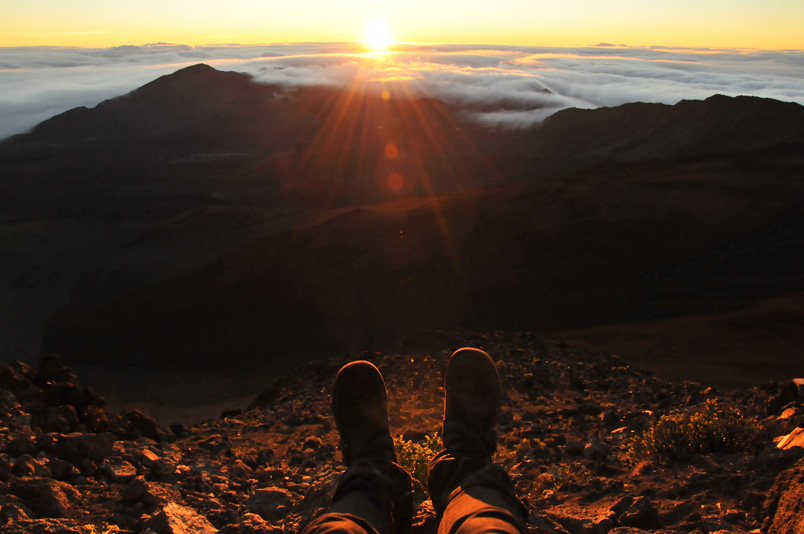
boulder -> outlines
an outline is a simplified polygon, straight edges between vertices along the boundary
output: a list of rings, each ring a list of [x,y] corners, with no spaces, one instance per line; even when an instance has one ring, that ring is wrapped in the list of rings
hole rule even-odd
[[[238,459],[226,470],[226,474],[231,477],[238,479],[245,479],[253,476],[253,470],[247,466],[244,462]]]
[[[68,383],[77,379],[76,375],[61,363],[60,357],[56,354],[49,354],[42,357],[39,363],[38,374],[37,379],[42,383],[67,381]]]
[[[785,450],[788,450],[794,447],[799,447],[804,448],[804,428],[798,427],[785,436],[783,436],[777,444],[777,448]]]
[[[58,480],[69,480],[80,476],[81,474],[77,467],[71,463],[61,459],[55,458],[49,461],[48,466],[54,478]]]
[[[8,502],[0,508],[0,521],[20,522],[28,520],[32,514],[31,510],[22,505],[12,502]]]
[[[55,407],[65,405],[71,405],[82,410],[90,403],[85,389],[76,382],[68,381],[60,382],[49,382],[43,386],[43,390],[46,405]]]
[[[245,513],[237,529],[237,534],[279,534],[282,530],[261,518],[259,515],[252,513]]]
[[[793,380],[794,387],[795,387],[799,397],[804,399],[804,378],[797,378]]]
[[[634,497],[626,496],[612,507],[612,512],[616,513],[618,523],[624,526],[646,529],[659,528],[659,522],[658,511],[650,499],[645,496]]]
[[[105,461],[99,468],[104,477],[113,483],[124,483],[133,479],[138,475],[137,470],[134,465],[127,461],[118,459],[114,461]]]
[[[76,489],[66,483],[46,478],[30,477],[23,477],[13,481],[11,485],[12,492],[24,500],[27,506],[37,512],[49,517],[63,517],[80,495]]]
[[[159,496],[156,490],[158,487],[153,483],[146,481],[143,476],[138,476],[129,482],[124,488],[121,497],[124,502],[134,503],[135,502],[142,502],[149,505],[155,505],[164,502]]]
[[[44,426],[44,430],[53,432],[68,433],[77,429],[79,422],[78,416],[74,406],[68,404],[59,406],[50,412]]]
[[[103,460],[112,452],[115,438],[111,433],[107,433],[93,434],[76,432],[59,436],[57,440],[55,455],[76,465],[82,465],[85,460],[96,461]]]
[[[140,453],[139,460],[143,466],[148,467],[152,467],[160,460],[160,456],[148,448],[144,448]]]
[[[608,510],[599,508],[597,509],[582,507],[575,504],[566,503],[549,508],[545,511],[548,517],[562,526],[565,530],[571,534],[602,534],[612,529],[615,525],[615,517],[614,513]]]
[[[769,493],[763,509],[763,515],[766,519],[762,531],[767,534],[804,534],[804,460],[800,460],[797,464],[778,475]]]
[[[34,388],[33,382],[21,373],[16,371],[9,366],[0,367],[0,387],[14,393],[18,393]]]
[[[11,440],[6,447],[6,452],[12,457],[19,457],[25,455],[36,455],[38,448],[36,441],[29,437],[18,437]]]
[[[131,424],[135,432],[136,438],[145,437],[158,442],[162,440],[155,421],[151,418],[137,410],[133,410],[124,414],[124,419]]]
[[[284,517],[289,511],[296,501],[295,495],[287,489],[276,487],[257,489],[249,499],[247,504],[247,508],[249,512],[255,513],[267,521],[276,521]]]
[[[771,415],[775,416],[779,414],[784,406],[799,399],[799,387],[793,380],[784,384],[772,383],[766,385],[767,389],[766,410],[766,415]]]
[[[23,477],[28,476],[50,478],[52,475],[51,471],[45,466],[42,460],[35,459],[31,456],[26,454],[16,459],[14,463],[13,472],[14,475]]]
[[[14,360],[7,366],[20,375],[24,376],[28,380],[32,382],[36,379],[37,372],[34,368],[29,365],[25,363],[18,360]]]
[[[190,508],[171,502],[166,505],[160,512],[144,522],[143,527],[154,531],[159,534],[214,534],[218,531],[206,518]]]

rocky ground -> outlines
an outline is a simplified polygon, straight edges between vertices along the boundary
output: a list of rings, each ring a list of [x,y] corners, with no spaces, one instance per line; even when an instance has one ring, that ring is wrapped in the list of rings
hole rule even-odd
[[[613,356],[604,356],[523,333],[458,334],[432,333],[409,338],[398,354],[363,353],[360,357],[375,362],[384,373],[389,391],[393,433],[421,443],[438,427],[443,402],[442,377],[450,352],[461,346],[482,347],[497,360],[505,392],[497,460],[507,468],[522,499],[531,509],[529,522],[533,532],[584,534],[759,532],[787,534],[804,533],[804,450],[799,428],[804,427],[804,400],[792,384],[769,383],[746,391],[723,394],[695,383],[670,384]],[[52,356],[43,358],[37,370],[19,362],[0,368],[0,530],[8,533],[215,532],[234,534],[298,532],[326,508],[342,468],[329,407],[329,394],[335,374],[346,359],[312,362],[275,381],[248,408],[187,428],[175,424],[163,429],[142,412],[108,413],[103,400]],[[714,398],[758,420],[753,444],[741,452],[696,455],[674,460],[628,455],[630,441],[672,410],[692,411]],[[427,495],[420,486],[413,534],[432,534],[437,526]]]

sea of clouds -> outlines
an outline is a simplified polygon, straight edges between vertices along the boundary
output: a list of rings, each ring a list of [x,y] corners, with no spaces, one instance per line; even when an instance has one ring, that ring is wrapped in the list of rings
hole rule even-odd
[[[49,117],[78,106],[91,107],[108,98],[124,94],[164,74],[201,62],[219,69],[251,73],[257,81],[290,86],[320,84],[362,87],[372,90],[409,91],[465,107],[466,113],[489,125],[525,128],[566,107],[596,108],[639,101],[672,104],[684,99],[703,99],[715,94],[760,96],[804,104],[804,51],[761,51],[734,49],[699,49],[637,48],[604,44],[580,48],[530,47],[463,45],[398,45],[391,54],[365,54],[360,43],[323,43],[194,46],[159,44],[99,49],[50,47],[0,48],[0,138],[26,131]]]

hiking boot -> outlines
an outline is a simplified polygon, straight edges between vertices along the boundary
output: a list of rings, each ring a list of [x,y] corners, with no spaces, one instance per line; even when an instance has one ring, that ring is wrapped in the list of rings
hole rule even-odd
[[[479,457],[490,458],[496,449],[496,434],[494,427],[500,414],[502,393],[499,376],[495,364],[488,354],[481,350],[467,347],[457,350],[450,358],[444,379],[445,403],[442,437],[444,448],[455,454]]]
[[[462,499],[499,509],[509,514],[511,522],[519,532],[528,533],[525,521],[527,511],[515,494],[512,482],[503,468],[492,462],[492,456],[496,448],[496,433],[494,428],[500,414],[502,397],[500,380],[493,360],[482,350],[471,348],[463,348],[453,353],[448,364],[444,379],[445,403],[442,433],[443,449],[430,461],[428,477],[428,489],[437,518],[442,519],[453,499]],[[458,525],[472,513],[459,504],[445,520],[451,525]]]
[[[340,448],[344,462],[348,467],[359,458],[374,457],[392,462],[397,461],[390,432],[387,397],[384,380],[378,369],[372,363],[365,361],[354,361],[342,367],[336,376],[332,397],[332,408],[334,417],[340,436]]]
[[[344,462],[348,468],[336,488],[333,500],[333,510],[352,513],[371,521],[377,531],[388,533],[391,529],[389,521],[393,523],[393,531],[399,534],[409,530],[413,512],[413,487],[410,475],[396,463],[397,459],[390,431],[387,396],[384,380],[376,366],[366,361],[354,361],[342,367],[336,376],[332,396],[332,410],[340,436],[340,448]]]

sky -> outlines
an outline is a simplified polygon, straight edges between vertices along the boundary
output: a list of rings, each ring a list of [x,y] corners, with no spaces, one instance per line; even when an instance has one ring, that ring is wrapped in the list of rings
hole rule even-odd
[[[471,2],[451,0],[406,0],[402,2],[358,0],[306,0],[302,2],[259,0],[141,0],[0,0],[0,46],[77,46],[104,47],[162,42],[196,45],[220,43],[244,44],[362,40],[368,19],[376,16],[385,20],[395,41],[425,43],[476,43],[527,46],[583,46],[605,42],[633,46],[714,47],[804,50],[804,3],[800,0],[575,0],[488,0]]]
[[[476,119],[493,126],[526,127],[566,107],[592,108],[640,101],[673,104],[683,99],[702,99],[714,94],[762,96],[804,104],[804,1],[800,0],[653,0],[565,0],[561,2],[534,0],[461,1],[415,0],[394,3],[363,0],[276,2],[265,0],[140,0],[136,2],[113,0],[0,0],[0,138],[27,131],[42,120],[77,106],[91,107],[188,65],[203,62],[220,69],[251,73],[257,81],[293,85],[321,83],[343,85],[360,80],[374,87],[403,83],[423,94],[465,107]],[[369,20],[383,20],[393,41],[390,54],[367,54],[364,41]]]

